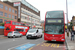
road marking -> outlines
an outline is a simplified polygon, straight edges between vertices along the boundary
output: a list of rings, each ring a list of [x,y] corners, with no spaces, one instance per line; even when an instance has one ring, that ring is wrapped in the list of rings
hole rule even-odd
[[[37,44],[36,46],[37,46],[41,44]]]
[[[48,47],[50,44],[46,43],[43,44]]]
[[[52,44],[51,47],[55,47],[56,44]]]
[[[34,47],[32,47],[28,50],[30,50]]]
[[[59,44],[54,44],[48,43],[44,43],[40,45],[43,47],[43,46],[46,47],[50,47],[48,46],[53,47],[54,47],[58,48],[59,46]]]
[[[14,47],[7,49],[10,50],[17,47],[30,43],[29,41],[28,43],[25,43]]]
[[[58,49],[59,45],[59,43],[57,46]]]
[[[47,47],[51,45],[52,44],[45,43],[40,46],[46,46]]]
[[[31,43],[20,46],[14,49],[22,50],[25,50],[35,45],[36,44],[29,44]]]

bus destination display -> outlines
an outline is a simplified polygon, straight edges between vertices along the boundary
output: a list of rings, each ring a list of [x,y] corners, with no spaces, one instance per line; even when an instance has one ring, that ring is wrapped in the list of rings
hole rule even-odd
[[[62,20],[47,20],[47,23],[62,23]]]

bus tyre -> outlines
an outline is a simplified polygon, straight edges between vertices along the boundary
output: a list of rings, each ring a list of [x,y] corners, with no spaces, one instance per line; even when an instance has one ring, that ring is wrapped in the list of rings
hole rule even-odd
[[[15,38],[15,35],[12,37]]]

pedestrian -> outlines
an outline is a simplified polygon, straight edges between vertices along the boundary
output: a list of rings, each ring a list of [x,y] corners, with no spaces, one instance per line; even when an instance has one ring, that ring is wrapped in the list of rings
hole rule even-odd
[[[67,28],[67,37],[69,37],[69,30]]]
[[[72,29],[71,34],[71,42],[73,40],[74,42],[74,31]]]

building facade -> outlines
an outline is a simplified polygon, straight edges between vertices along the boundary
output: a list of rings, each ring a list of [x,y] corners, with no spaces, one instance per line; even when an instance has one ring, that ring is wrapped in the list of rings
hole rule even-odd
[[[17,12],[20,13],[20,18],[18,14],[18,22],[21,22],[26,24],[26,25],[31,27],[32,29],[32,27],[41,28],[40,24],[41,26],[40,19],[40,11],[27,2],[28,1],[22,0],[4,0],[4,2],[11,5],[12,7],[14,2],[15,3],[20,2],[20,7],[19,6],[18,11],[19,9],[20,8],[20,11]]]
[[[13,21],[17,21],[17,9],[7,4],[0,1],[0,23],[4,23],[6,21],[12,20]]]
[[[41,24],[43,31],[44,29],[44,21],[42,19]]]
[[[39,28],[41,24],[40,21],[40,11],[38,10],[34,7],[24,0],[23,0],[21,4],[21,22],[25,23],[24,22],[29,26],[34,27],[35,27]],[[30,5],[30,6],[29,7],[29,5]]]

